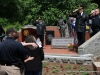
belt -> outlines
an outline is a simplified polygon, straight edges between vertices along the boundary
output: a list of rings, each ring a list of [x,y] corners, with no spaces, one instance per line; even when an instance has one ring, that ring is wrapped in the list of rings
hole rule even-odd
[[[10,64],[2,64],[0,65],[9,66],[13,66]]]
[[[18,65],[8,64],[0,63],[1,66],[13,66],[20,67]]]

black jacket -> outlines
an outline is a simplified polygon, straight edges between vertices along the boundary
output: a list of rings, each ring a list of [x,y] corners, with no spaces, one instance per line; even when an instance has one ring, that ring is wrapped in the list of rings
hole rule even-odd
[[[43,22],[39,23],[41,22],[37,23],[36,28],[37,26],[37,34],[40,35],[44,35],[45,30],[46,32],[46,27],[44,23]]]
[[[44,53],[42,48],[39,48],[39,47],[34,50],[30,50],[30,49],[26,47],[26,48],[28,51],[28,55],[34,57],[34,59],[29,61],[25,63],[25,70],[28,71],[36,71],[42,68],[42,60],[44,60]]]
[[[6,40],[1,43],[0,44],[0,64],[6,64],[15,65],[19,67],[21,66],[21,61],[24,61],[27,56],[27,50],[23,47],[21,43],[16,41],[12,38],[11,37],[7,37]]]
[[[92,25],[91,26],[92,30],[97,32],[100,31],[100,14],[97,15],[92,18]]]
[[[5,32],[1,25],[0,26],[0,36],[1,36],[3,32],[5,35]]]
[[[93,19],[92,17],[92,26],[96,26],[100,28],[100,14],[95,16],[94,17]]]
[[[86,30],[86,23],[88,23],[88,17],[84,12],[81,16],[81,14],[77,12],[78,13],[72,14],[71,13],[70,17],[75,17],[76,18],[75,29],[76,32],[85,32]]]

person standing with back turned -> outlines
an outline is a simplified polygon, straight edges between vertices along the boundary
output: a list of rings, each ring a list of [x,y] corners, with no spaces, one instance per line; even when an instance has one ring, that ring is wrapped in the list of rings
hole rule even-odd
[[[0,44],[0,75],[21,75],[21,69],[20,71],[22,64],[21,66],[21,62],[25,60],[27,58],[28,58],[27,54],[27,50],[24,48],[20,42],[14,40],[18,38],[18,34],[16,30],[13,28],[8,28],[6,32],[7,37],[6,40],[1,43]]]
[[[32,46],[27,46],[24,48],[26,48],[28,52],[28,56],[30,56],[34,57],[34,59],[29,61],[24,60],[26,61],[24,61],[25,63],[25,75],[42,75],[42,62],[44,59],[44,55],[43,48],[39,47],[35,48]],[[36,43],[36,38],[34,36],[30,35],[28,35],[25,40],[26,43]]]

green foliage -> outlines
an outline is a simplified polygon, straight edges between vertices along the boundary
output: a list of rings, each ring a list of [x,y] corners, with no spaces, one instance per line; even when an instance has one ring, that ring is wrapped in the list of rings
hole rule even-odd
[[[56,20],[57,22],[58,18],[59,15],[63,17],[64,20],[68,18],[69,13],[71,12],[78,7],[78,6],[83,5],[85,9],[85,12],[89,14],[91,10],[96,8],[99,6],[95,3],[90,3],[93,1],[91,0],[61,0],[63,1],[58,0],[54,1],[56,0],[41,0],[43,1],[39,0],[1,0],[0,3],[1,8],[0,9],[0,23],[3,25],[13,24],[19,22],[20,25],[32,24],[35,20],[37,20],[38,17],[42,17],[44,22],[47,24],[45,25],[56,25]],[[19,29],[18,27],[17,29]]]
[[[86,13],[90,14],[91,10],[98,8],[98,5],[94,3],[92,3],[86,7],[88,8],[84,10],[86,11]]]
[[[67,69],[71,69],[71,65],[68,65],[63,68]]]
[[[9,23],[6,27],[5,25],[4,28],[5,32],[8,28],[14,28],[18,31],[19,30],[23,27],[20,23],[19,25],[19,22],[16,22],[12,24]]]
[[[89,72],[82,72],[81,75],[89,75]]]
[[[64,12],[62,12],[56,8],[49,8],[49,9],[44,11],[43,13],[44,17],[43,15],[43,20],[45,21],[47,25],[55,25],[55,21],[59,19],[58,18],[59,15],[63,17],[66,16],[62,13]]]
[[[82,71],[86,70],[85,69],[84,67],[80,66],[79,65],[79,70]]]
[[[4,18],[0,18],[0,25],[4,26],[8,24],[8,19]]]
[[[59,71],[57,69],[53,69],[52,72],[53,73],[59,74],[58,73]]]
[[[43,63],[42,67],[45,68],[46,68],[46,67],[48,63],[47,62],[43,62]]]

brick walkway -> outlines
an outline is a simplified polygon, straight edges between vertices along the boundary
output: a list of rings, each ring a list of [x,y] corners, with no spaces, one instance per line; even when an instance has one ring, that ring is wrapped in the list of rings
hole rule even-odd
[[[52,50],[51,45],[45,45],[43,51],[44,49],[44,53],[47,54],[78,54],[74,51],[70,51],[69,49],[53,49]]]

